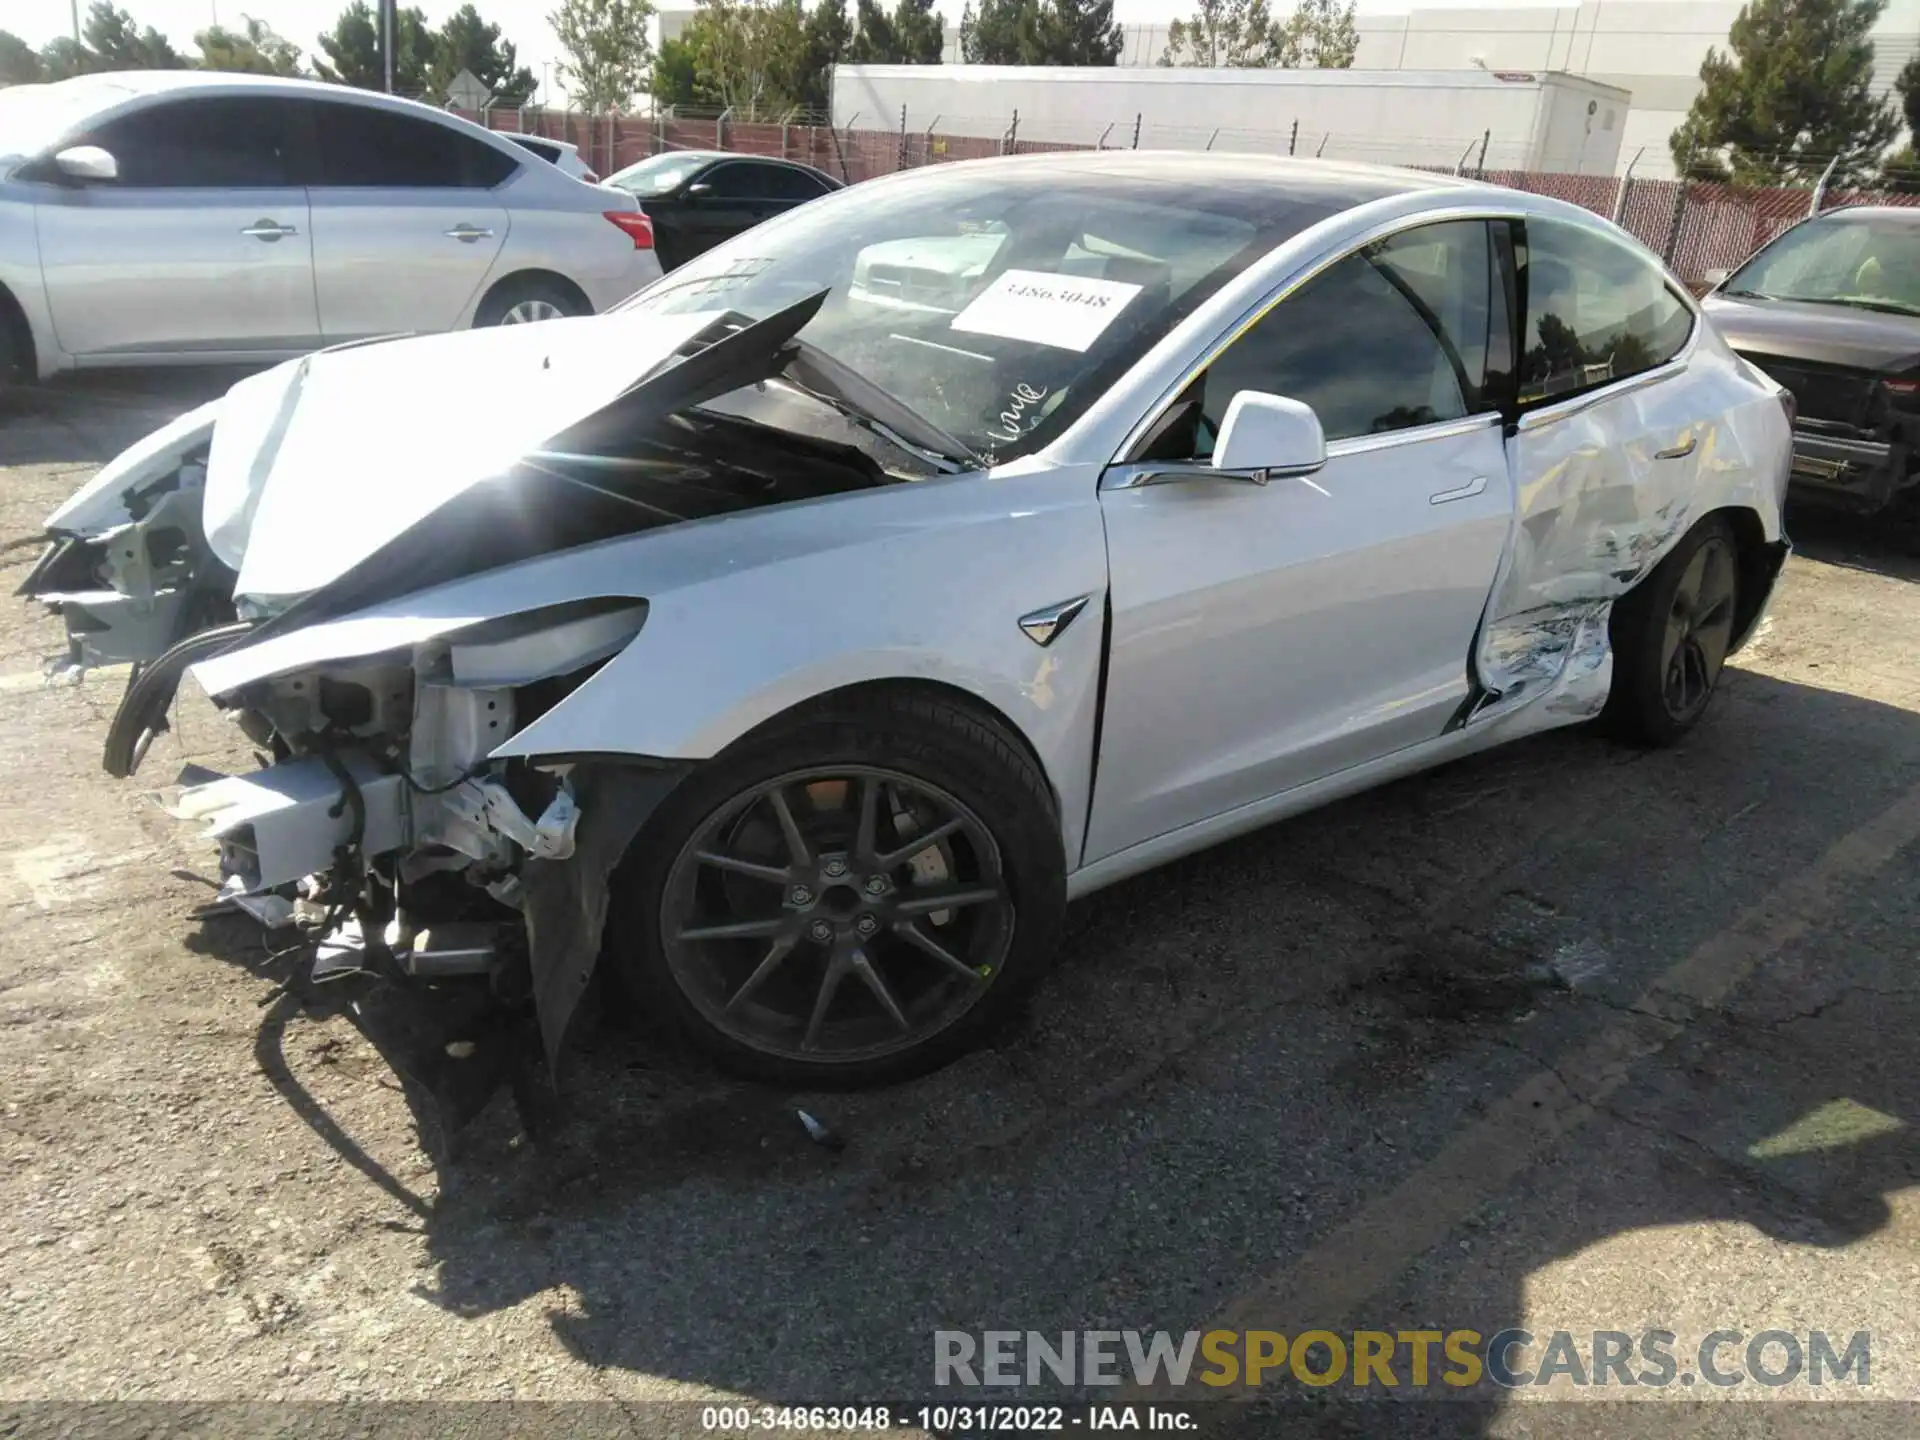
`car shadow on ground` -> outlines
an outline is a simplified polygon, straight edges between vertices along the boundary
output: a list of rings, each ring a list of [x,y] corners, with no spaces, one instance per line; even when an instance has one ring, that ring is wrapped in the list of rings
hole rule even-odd
[[[1796,552],[1830,565],[1869,572],[1909,581],[1920,581],[1920,520],[1893,523],[1881,516],[1860,516],[1832,510],[1792,505],[1785,518]]]
[[[1746,1227],[1701,1248],[1682,1296],[1763,1263],[1740,1234],[1833,1252],[1887,1226],[1890,1195],[1920,1177],[1920,1071],[1911,1062],[1920,991],[1905,968],[1920,901],[1912,834],[1850,870],[1862,833],[1920,787],[1920,715],[1846,695],[1733,671],[1721,707],[1679,750],[1639,755],[1580,732],[1541,737],[1305,815],[1076,904],[1058,966],[1017,1034],[920,1082],[863,1094],[800,1096],[731,1081],[642,1027],[606,1022],[568,1061],[556,1096],[521,1021],[488,1020],[473,993],[449,1005],[376,988],[274,1000],[259,1030],[260,1065],[317,1134],[419,1216],[434,1269],[422,1298],[472,1318],[552,1292],[556,1334],[623,1396],[663,1395],[670,1381],[775,1403],[1011,1398],[931,1387],[933,1330],[1204,1329],[1223,1313],[1245,1326],[1447,1330],[1769,1328],[1784,1317],[1717,1313],[1538,1313],[1543,1277],[1572,1255],[1641,1241],[1680,1224]],[[441,1188],[430,1199],[379,1167],[310,1099],[280,1046],[317,1008],[350,1015],[402,1075]],[[1358,1392],[1290,1389],[1253,1407],[1301,1405],[1338,1433],[1492,1433],[1501,1403],[1357,1407]],[[1443,1182],[1452,1153],[1531,1083],[1547,1097],[1541,1127],[1567,1131],[1477,1190]],[[1722,964],[1728,952],[1748,967],[1725,999],[1677,1013],[1649,1001],[1678,964]],[[1292,1280],[1344,1246],[1393,1277],[1355,1302]],[[200,937],[211,952],[260,968],[258,941],[223,919]],[[1626,1068],[1597,1092],[1576,1058],[1626,1033]],[[1593,1419],[1548,1408],[1530,1433],[1591,1433]],[[1846,1338],[1858,1316],[1796,1312],[1795,1324]],[[835,1145],[813,1141],[794,1113],[804,1108],[831,1127]],[[1751,918],[1770,895],[1787,911]]]
[[[97,370],[58,376],[45,382],[13,385],[0,391],[0,446],[9,465],[68,465],[90,467],[101,465],[173,418],[218,397],[258,367],[212,366],[140,371]]]

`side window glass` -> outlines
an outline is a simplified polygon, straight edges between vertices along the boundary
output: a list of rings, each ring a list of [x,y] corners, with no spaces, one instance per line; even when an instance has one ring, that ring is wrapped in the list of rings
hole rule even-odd
[[[1341,260],[1275,307],[1212,362],[1197,394],[1191,443],[1166,435],[1152,458],[1175,458],[1163,446],[1175,443],[1196,459],[1207,457],[1229,403],[1241,390],[1256,390],[1301,400],[1314,408],[1330,441],[1444,422],[1498,407],[1488,373],[1498,371],[1506,351],[1504,289],[1497,283],[1486,223],[1472,220],[1427,226],[1377,242]]]
[[[1524,257],[1520,256],[1527,306],[1519,395],[1524,404],[1552,403],[1667,363],[1687,343],[1694,321],[1688,307],[1671,291],[1657,267],[1626,248],[1576,226],[1534,220],[1527,223]]]
[[[782,200],[804,200],[816,197],[825,192],[819,182],[803,171],[781,167],[761,167],[765,195]]]
[[[342,187],[437,188],[491,188],[517,168],[512,158],[448,126],[369,106],[320,102],[314,106],[314,128],[322,185]]]
[[[711,186],[710,194],[719,199],[739,199],[762,198],[766,192],[759,182],[761,167],[736,163],[719,165],[700,178]]]
[[[298,183],[290,150],[294,105],[266,98],[205,97],[174,100],[116,117],[79,142],[105,147],[117,159],[120,186],[138,188],[274,188]]]

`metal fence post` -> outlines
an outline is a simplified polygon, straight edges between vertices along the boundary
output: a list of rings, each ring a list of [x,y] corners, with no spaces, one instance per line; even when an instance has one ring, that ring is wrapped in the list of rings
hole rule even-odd
[[[828,128],[833,141],[837,161],[843,184],[851,183],[846,160],[838,129],[830,124]],[[855,112],[846,129],[850,138],[853,124],[858,118],[860,112]]]
[[[1016,108],[1012,113],[1010,125],[1002,140],[1001,155],[1015,153],[1017,145],[1017,133],[1019,121],[1019,114]]]
[[[1296,151],[1299,132],[1299,121],[1297,117],[1293,120],[1287,153],[1290,157],[1295,155]]]
[[[1645,147],[1641,147],[1629,163],[1617,189],[1615,204],[1610,219],[1616,225],[1622,224],[1626,211],[1627,202],[1633,183],[1633,174],[1639,160],[1644,154]]]
[[[1137,150],[1138,148],[1141,131],[1143,112],[1137,112],[1135,125],[1133,131],[1132,145],[1131,148]]]
[[[904,102],[901,107],[898,150],[896,170],[907,168],[908,151],[907,132],[907,106]]]
[[[1324,154],[1326,146],[1331,137],[1331,132],[1324,133],[1321,141],[1315,152],[1315,158],[1321,158]]]
[[[1666,238],[1662,252],[1662,260],[1671,268],[1676,252],[1685,214],[1688,206],[1692,182],[1689,177],[1693,150],[1690,146],[1682,165]]]
[[[1840,160],[1840,156],[1836,155],[1825,168],[1813,192],[1808,213],[1809,217],[1817,216],[1821,210],[1830,180]]]
[[[1097,140],[1095,148],[1097,152],[1104,149],[1104,143],[1108,135],[1112,130],[1114,122],[1109,122],[1103,130]]]
[[[1483,132],[1479,159],[1476,169],[1476,178],[1484,179],[1486,171],[1486,159],[1491,135],[1490,128]]]
[[[722,150],[726,149],[725,138],[725,132],[728,119],[732,112],[733,107],[727,106],[717,118],[715,125],[715,148]]]

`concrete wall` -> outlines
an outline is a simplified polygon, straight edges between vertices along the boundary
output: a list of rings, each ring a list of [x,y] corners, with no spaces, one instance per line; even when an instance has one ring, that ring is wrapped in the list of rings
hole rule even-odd
[[[907,132],[997,138],[1007,134],[1017,112],[1019,141],[1126,148],[1138,141],[1140,148],[1215,149],[1312,155],[1380,163],[1455,166],[1465,155],[1478,164],[1482,139],[1491,132],[1484,163],[1494,169],[1558,168],[1570,173],[1611,174],[1631,97],[1588,80],[1531,75],[1507,80],[1479,70],[1410,72],[1002,67],[838,66],[833,87],[835,126],[887,130],[905,125]]]

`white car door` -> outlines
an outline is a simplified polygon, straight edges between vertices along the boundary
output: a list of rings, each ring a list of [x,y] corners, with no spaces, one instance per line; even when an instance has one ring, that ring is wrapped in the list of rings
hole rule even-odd
[[[1507,446],[1520,507],[1513,548],[1482,634],[1475,670],[1490,694],[1479,721],[1525,701],[1556,681],[1581,645],[1564,597],[1607,595],[1645,563],[1648,538],[1675,535],[1698,519],[1701,467],[1727,457],[1715,418],[1725,403],[1699,391],[1702,382],[1674,360],[1685,353],[1697,320],[1650,258],[1584,226],[1530,218],[1518,243],[1527,300],[1518,373],[1519,423]]]
[[[186,95],[118,114],[63,145],[96,145],[115,157],[117,179],[82,182],[66,180],[47,163],[35,197],[35,220],[46,292],[59,345],[72,356],[100,360],[201,353],[263,356],[312,348],[318,341],[307,201],[297,173],[299,102],[276,96]]]
[[[508,233],[509,213],[494,189],[517,169],[511,156],[432,118],[354,102],[313,101],[317,173],[310,191],[316,290],[321,327],[329,343],[403,331],[446,331],[459,325],[487,277]]]
[[[1101,486],[1111,565],[1112,646],[1085,862],[1441,734],[1468,697],[1472,642],[1508,541],[1512,507],[1498,399],[1511,374],[1508,290],[1485,222],[1469,221],[1420,226],[1340,260],[1269,310],[1212,361],[1133,461],[1205,458],[1229,401],[1244,389],[1284,395],[1313,405],[1329,440],[1327,466],[1314,476],[1255,485],[1222,477],[1140,485],[1151,464],[1116,465]]]

